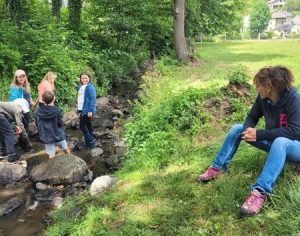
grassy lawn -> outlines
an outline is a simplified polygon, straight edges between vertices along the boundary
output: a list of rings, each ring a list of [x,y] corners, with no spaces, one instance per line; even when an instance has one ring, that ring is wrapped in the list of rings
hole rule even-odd
[[[253,76],[260,67],[272,65],[284,65],[291,69],[294,74],[296,87],[300,88],[300,40],[280,40],[260,41],[225,42],[219,43],[195,43],[202,62],[179,66],[170,65],[161,61],[157,63],[156,70],[145,75],[143,87],[147,94],[144,104],[137,104],[134,112],[136,119],[126,130],[125,136],[129,137],[131,148],[123,169],[113,174],[120,179],[111,190],[95,198],[90,197],[88,191],[65,201],[65,205],[53,213],[54,223],[48,230],[48,235],[161,235],[169,236],[189,235],[300,235],[300,190],[300,179],[293,165],[287,164],[277,181],[274,191],[258,216],[245,218],[239,214],[239,209],[250,189],[251,184],[254,183],[262,168],[267,154],[242,142],[229,167],[229,172],[217,179],[206,184],[200,184],[195,181],[196,176],[204,171],[211,163],[219,149],[230,126],[238,121],[242,123],[250,104],[245,99],[235,98],[230,102],[238,108],[233,112],[218,119],[211,114],[206,114],[205,102],[207,98],[214,98],[221,103],[223,98],[220,89],[228,84],[228,77],[233,71],[246,68],[251,85]],[[191,109],[184,113],[186,108],[192,108],[196,104],[198,113]],[[193,120],[194,113],[197,119]]]

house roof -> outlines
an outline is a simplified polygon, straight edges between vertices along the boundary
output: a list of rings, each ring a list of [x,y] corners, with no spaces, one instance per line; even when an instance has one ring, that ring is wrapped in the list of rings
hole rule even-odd
[[[275,28],[274,30],[280,30],[278,31],[283,30],[291,30],[291,28],[296,24],[285,24],[281,25]]]
[[[288,13],[290,12],[284,11],[274,11],[272,14],[272,19],[275,18],[283,18],[292,17],[292,14]]]
[[[288,17],[291,16],[292,16],[292,14],[286,11],[282,10],[278,12],[280,12],[280,13]]]

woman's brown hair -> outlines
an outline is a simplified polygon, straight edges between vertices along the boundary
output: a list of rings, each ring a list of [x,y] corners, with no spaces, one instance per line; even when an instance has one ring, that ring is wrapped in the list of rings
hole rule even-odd
[[[287,68],[283,66],[271,66],[267,67],[262,67],[254,77],[253,80],[254,83],[259,82],[262,86],[266,87],[267,86],[273,87],[275,91],[279,94],[286,90],[290,91],[293,86],[293,84],[294,78],[292,72]]]

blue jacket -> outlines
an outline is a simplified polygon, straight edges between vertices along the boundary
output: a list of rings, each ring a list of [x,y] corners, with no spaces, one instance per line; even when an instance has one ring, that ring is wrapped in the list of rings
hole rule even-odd
[[[265,129],[256,129],[256,140],[259,141],[264,140],[268,140],[272,141],[278,137],[284,137],[293,140],[300,140],[300,96],[295,87],[293,87],[290,91],[286,90],[281,94],[277,102],[273,103],[269,98],[261,99],[260,95],[257,96],[256,100],[246,118],[244,125],[244,129],[250,127],[254,128],[262,116],[265,120]]]
[[[36,125],[38,129],[38,134],[40,142],[46,144],[53,144],[66,139],[66,136],[64,130],[63,116],[59,108],[55,106],[49,106],[45,105],[40,107],[36,110],[34,114],[35,120]]]
[[[13,101],[18,98],[23,98],[27,100],[30,106],[30,99],[31,97],[29,93],[24,89],[20,87],[11,86],[10,89],[10,96],[9,101]]]
[[[82,111],[82,115],[86,115],[89,113],[87,112],[92,112],[94,116],[95,113],[96,115],[96,91],[94,86],[90,83],[88,83],[84,91],[84,99]],[[81,86],[79,86],[78,89],[79,90]]]

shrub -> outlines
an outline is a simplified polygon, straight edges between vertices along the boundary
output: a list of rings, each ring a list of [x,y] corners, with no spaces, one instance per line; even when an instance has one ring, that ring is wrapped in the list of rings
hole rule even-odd
[[[149,163],[154,163],[150,166],[162,167],[173,161],[168,156],[175,156],[176,159],[181,152],[181,145],[176,137],[186,135],[189,137],[199,131],[199,125],[205,124],[210,119],[201,103],[205,98],[215,96],[216,92],[212,93],[208,90],[202,90],[191,87],[174,93],[170,93],[158,104],[147,104],[146,100],[143,105],[137,102],[134,105],[133,114],[135,118],[125,125],[125,137],[128,148],[127,158],[130,159],[135,158],[135,156],[145,156]]]
[[[247,72],[247,68],[246,67],[241,65],[238,69],[236,69],[233,71],[228,75],[225,78],[229,80],[229,82],[234,84],[236,83],[243,84],[247,84],[251,78],[248,74]]]

